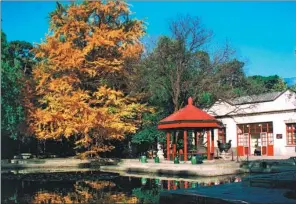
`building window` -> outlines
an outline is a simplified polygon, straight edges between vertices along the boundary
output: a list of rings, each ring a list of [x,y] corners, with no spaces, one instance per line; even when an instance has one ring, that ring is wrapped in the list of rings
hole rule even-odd
[[[291,124],[286,124],[287,134],[287,145],[296,145],[296,123],[289,123]]]
[[[222,143],[226,143],[226,128],[219,128],[218,131],[218,140]]]

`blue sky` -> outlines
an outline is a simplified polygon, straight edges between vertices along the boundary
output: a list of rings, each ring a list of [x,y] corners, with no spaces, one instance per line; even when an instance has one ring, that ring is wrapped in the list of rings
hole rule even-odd
[[[296,2],[137,2],[134,1],[130,2],[132,12],[135,12],[134,16],[139,19],[143,19],[147,24],[147,38],[155,38],[160,35],[169,35],[168,25],[168,21],[180,14],[189,14],[195,16],[199,16],[205,26],[214,32],[214,44],[222,45],[227,39],[230,43],[232,47],[236,49],[238,58],[247,62],[245,67],[246,75],[268,75],[277,74],[282,77],[296,77],[296,71]],[[31,42],[40,42],[44,37],[48,30],[48,13],[55,9],[55,2],[1,2],[2,10],[2,29],[7,34],[8,40],[25,40]]]

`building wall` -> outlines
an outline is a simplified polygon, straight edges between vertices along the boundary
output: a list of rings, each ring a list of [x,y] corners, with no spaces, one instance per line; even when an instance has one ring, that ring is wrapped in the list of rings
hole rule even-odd
[[[290,111],[291,112],[275,113],[265,114],[246,116],[241,116],[229,118],[224,118],[220,119],[222,122],[226,127],[226,139],[227,141],[231,139],[232,141],[232,147],[237,147],[237,130],[236,125],[239,124],[255,123],[266,122],[272,122],[273,124],[274,149],[274,155],[295,155],[295,146],[287,146],[286,127],[286,122],[291,120],[296,119],[296,112]],[[276,134],[282,134],[282,139],[276,139]]]
[[[239,114],[248,114],[264,112],[279,111],[295,109],[296,107],[296,93],[288,90],[287,91],[283,93],[283,94],[273,101],[266,102],[254,103],[239,105],[232,105],[226,102],[222,101],[218,101],[208,110],[207,111],[208,113],[214,116],[233,115],[233,116]]]
[[[229,103],[222,101],[217,101],[207,112],[214,116],[224,124],[226,128],[226,141],[232,140],[232,146],[235,153],[236,153],[237,141],[237,124],[255,123],[266,122],[273,122],[274,151],[274,155],[296,155],[296,146],[287,146],[286,123],[291,122],[296,123],[296,93],[288,90],[274,100],[267,102],[254,103],[239,105],[232,105]],[[217,147],[218,132],[215,130],[215,147]],[[282,134],[282,139],[276,139],[276,134]]]

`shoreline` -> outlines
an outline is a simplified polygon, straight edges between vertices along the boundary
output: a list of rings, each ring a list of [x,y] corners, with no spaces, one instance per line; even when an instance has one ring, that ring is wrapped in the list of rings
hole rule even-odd
[[[210,162],[206,161],[202,164],[193,165],[189,162],[180,162],[180,164],[175,164],[170,161],[163,161],[160,163],[156,163],[152,160],[148,160],[148,163],[142,163],[137,160],[125,160],[116,166],[112,165],[113,166],[101,166],[100,169],[102,171],[114,172],[139,173],[145,173],[159,175],[185,176],[198,176],[205,177],[220,176],[247,173],[248,171],[240,167],[240,163],[232,162],[214,162],[210,161]]]
[[[180,160],[180,164],[175,164],[171,161],[161,160],[160,163],[155,163],[153,159],[148,159],[146,163],[142,163],[137,159],[116,159],[106,158],[82,160],[71,157],[72,158],[61,158],[39,159],[18,159],[11,160],[11,164],[2,160],[1,165],[1,173],[10,172],[22,173],[47,172],[85,171],[98,170],[103,172],[126,173],[134,173],[159,175],[182,176],[197,176],[206,177],[230,175],[248,173],[276,173],[296,170],[296,159],[282,159],[256,160],[236,162],[237,161],[211,160],[206,160],[201,164],[192,165],[190,161],[185,162]]]
[[[20,173],[49,172],[82,171],[99,170],[103,172],[128,173],[141,173],[163,175],[188,176],[201,176],[205,177],[229,175],[245,173],[248,172],[244,169],[240,168],[240,163],[220,161],[209,161],[205,160],[203,164],[192,165],[190,162],[180,162],[180,164],[173,164],[173,162],[164,160],[159,163],[154,163],[154,160],[148,160],[148,163],[142,163],[137,159],[110,159],[88,160],[84,160],[73,158],[52,158],[48,159],[36,159],[12,160],[14,163],[1,163],[1,173],[10,172]]]

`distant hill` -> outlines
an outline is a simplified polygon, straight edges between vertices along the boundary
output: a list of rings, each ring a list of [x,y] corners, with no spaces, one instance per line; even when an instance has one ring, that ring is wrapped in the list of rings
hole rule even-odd
[[[296,83],[296,77],[293,77],[289,78],[284,78],[285,81],[288,85],[289,86],[295,85]]]

